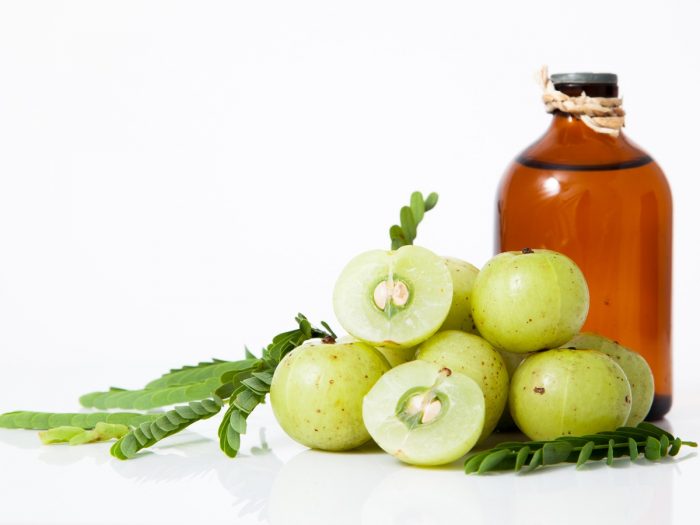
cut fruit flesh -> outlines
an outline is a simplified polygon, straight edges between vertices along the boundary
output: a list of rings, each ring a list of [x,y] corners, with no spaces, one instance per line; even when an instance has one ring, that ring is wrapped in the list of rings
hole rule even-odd
[[[413,361],[398,366],[384,374],[365,397],[363,404],[363,421],[371,436],[382,449],[407,463],[424,466],[439,465],[451,462],[463,456],[476,444],[483,428],[485,411],[484,397],[478,385],[467,376],[425,361]]]
[[[374,345],[405,348],[416,345],[429,337],[439,329],[450,310],[453,288],[451,276],[444,260],[427,249],[416,246],[405,246],[393,251],[374,250],[360,254],[348,263],[337,280],[333,297],[334,309],[338,320],[345,330],[356,338]]]

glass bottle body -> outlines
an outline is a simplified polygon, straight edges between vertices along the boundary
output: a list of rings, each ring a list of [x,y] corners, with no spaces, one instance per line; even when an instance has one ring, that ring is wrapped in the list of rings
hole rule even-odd
[[[672,197],[666,178],[656,163],[623,135],[615,137],[594,132],[579,120],[562,113],[555,113],[550,128],[544,136],[519,156],[507,170],[498,189],[497,212],[496,251],[518,250],[526,247],[552,249],[566,254],[580,266],[589,284],[591,309],[582,331],[592,331],[613,339],[643,355],[653,370],[655,382],[655,398],[648,419],[658,419],[670,410],[672,395],[671,350],[672,219]]]

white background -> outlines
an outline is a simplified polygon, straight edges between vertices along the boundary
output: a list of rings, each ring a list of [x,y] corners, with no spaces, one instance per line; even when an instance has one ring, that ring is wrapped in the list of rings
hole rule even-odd
[[[697,192],[700,64],[697,4],[691,1],[555,2],[280,1],[47,2],[0,0],[0,412],[17,408],[75,410],[79,394],[113,385],[134,388],[171,367],[214,357],[238,358],[245,343],[257,351],[276,333],[289,328],[297,311],[335,324],[330,298],[336,276],[350,257],[370,248],[388,247],[388,229],[413,190],[440,192],[440,203],[420,227],[419,242],[441,254],[462,257],[480,266],[492,255],[495,188],[509,160],[541,134],[548,123],[533,76],[544,63],[554,72],[585,70],[617,72],[627,114],[627,133],[659,161],[672,186],[675,208],[674,354],[677,404],[697,394],[697,299],[700,295]]]

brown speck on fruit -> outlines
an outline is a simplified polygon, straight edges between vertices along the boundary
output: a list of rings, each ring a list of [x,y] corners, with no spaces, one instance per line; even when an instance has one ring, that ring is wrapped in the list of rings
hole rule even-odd
[[[314,428],[314,431],[316,432],[320,431],[316,428]]]
[[[331,357],[333,359],[338,359],[338,356],[334,354],[332,354]]]
[[[628,398],[630,397],[626,395],[625,398],[625,403],[628,404],[632,401]]]
[[[443,367],[439,372],[439,373],[444,375],[447,377],[449,377],[452,373],[451,369],[447,368],[448,367]]]
[[[329,382],[329,384],[334,384],[335,380],[334,382],[334,379],[330,379]]]
[[[528,318],[528,319],[527,323],[531,323],[532,322],[532,318]]]
[[[606,298],[603,302],[605,306],[609,306],[610,305],[610,301],[607,299]]]
[[[334,344],[336,341],[334,337],[330,335],[328,335],[324,337],[323,336],[322,343],[327,344]]]
[[[364,376],[365,379],[368,379],[368,375],[366,373]]]
[[[320,415],[321,411],[320,409],[316,409],[316,413],[319,413]]]
[[[541,395],[545,393],[545,388],[543,387],[534,387],[533,390],[536,393]]]
[[[535,252],[531,249],[532,248],[526,247],[521,250],[521,252],[524,254],[531,254]]]

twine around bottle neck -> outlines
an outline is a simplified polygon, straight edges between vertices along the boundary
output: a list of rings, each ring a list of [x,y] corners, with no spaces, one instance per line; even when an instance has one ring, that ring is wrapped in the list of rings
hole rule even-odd
[[[625,122],[625,113],[622,107],[622,99],[617,97],[588,97],[584,91],[578,96],[570,96],[556,89],[549,76],[547,67],[545,65],[539,72],[538,79],[543,91],[543,99],[547,112],[551,113],[558,111],[568,114],[580,120],[587,126],[597,132],[617,137]]]

